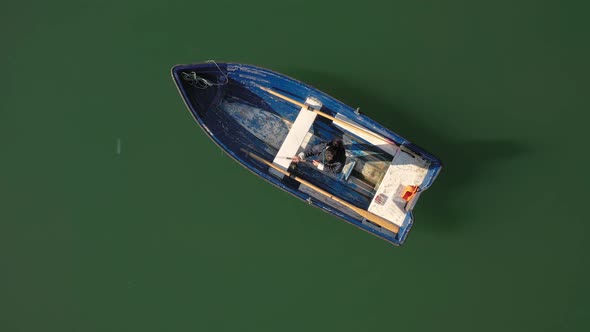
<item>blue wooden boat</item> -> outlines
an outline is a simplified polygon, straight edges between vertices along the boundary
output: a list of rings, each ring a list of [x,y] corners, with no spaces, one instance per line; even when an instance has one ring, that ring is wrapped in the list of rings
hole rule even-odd
[[[264,68],[238,63],[217,63],[209,61],[197,64],[179,65],[172,68],[172,76],[183,99],[192,116],[211,139],[235,160],[263,179],[298,198],[385,240],[397,245],[403,244],[413,224],[412,211],[421,193],[431,185],[442,168],[437,158],[352,108],[330,96],[310,86],[291,78]],[[335,174],[321,171],[311,163],[293,164],[291,158],[310,146],[336,138],[341,137],[346,150],[346,161],[341,173]]]

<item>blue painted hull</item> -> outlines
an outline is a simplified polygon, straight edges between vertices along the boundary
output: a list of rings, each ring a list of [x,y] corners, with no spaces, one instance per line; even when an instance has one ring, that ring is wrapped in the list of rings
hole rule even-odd
[[[321,111],[333,116],[340,114],[357,124],[391,140],[430,163],[427,174],[420,186],[422,192],[433,183],[441,168],[441,163],[437,158],[362,114],[357,114],[354,109],[310,86],[281,74],[255,66],[232,63],[200,63],[202,64],[179,65],[172,68],[172,76],[185,103],[196,121],[212,140],[233,158],[254,173],[283,190],[378,237],[397,245],[403,244],[413,224],[411,209],[397,234],[385,230],[342,208],[318,199],[298,189],[299,183],[289,178],[280,179],[270,174],[268,166],[248,157],[242,150],[247,150],[269,161],[273,160],[281,143],[299,112],[299,107],[259,89],[264,86],[303,103],[307,97],[313,97],[323,104]],[[356,174],[369,184],[360,187],[355,183],[321,173],[303,164],[296,170],[298,176],[360,208],[367,209],[372,198],[371,186],[380,179],[392,156],[385,154],[361,139],[344,132],[324,119],[316,119],[312,128],[312,143],[330,139],[335,136],[344,136],[348,152],[358,157],[367,174]],[[194,73],[204,80],[194,81]]]

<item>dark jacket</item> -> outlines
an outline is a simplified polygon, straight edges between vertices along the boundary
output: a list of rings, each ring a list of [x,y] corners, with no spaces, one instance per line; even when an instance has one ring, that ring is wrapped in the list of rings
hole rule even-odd
[[[309,147],[299,155],[304,159],[313,156],[318,156],[317,160],[321,163],[317,168],[323,171],[329,173],[336,174],[341,173],[346,161],[346,157],[345,150],[342,144],[336,145],[336,153],[333,160],[330,162],[326,162],[324,157],[324,153],[328,147],[334,144],[331,142],[325,142]]]

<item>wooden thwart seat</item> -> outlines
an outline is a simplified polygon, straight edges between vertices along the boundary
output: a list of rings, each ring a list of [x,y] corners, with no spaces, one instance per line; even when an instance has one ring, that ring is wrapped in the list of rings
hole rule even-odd
[[[309,110],[308,106],[315,109],[321,108],[322,104],[318,101],[312,98],[307,98],[305,104],[300,111],[287,136],[283,142],[278,152],[273,161],[274,164],[286,170],[289,166],[291,162],[291,157],[295,156],[302,145],[312,126],[317,114]],[[277,172],[270,168],[270,172],[282,178],[283,174]]]

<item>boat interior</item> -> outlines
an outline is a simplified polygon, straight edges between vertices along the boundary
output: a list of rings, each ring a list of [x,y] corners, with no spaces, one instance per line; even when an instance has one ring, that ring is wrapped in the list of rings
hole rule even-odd
[[[428,170],[429,159],[418,152],[405,147],[403,138],[384,133],[396,140],[396,144],[378,144],[349,128],[339,126],[334,120],[312,113],[312,109],[319,109],[325,113],[379,132],[379,125],[360,115],[351,108],[311,87],[276,73],[250,66],[206,63],[197,67],[174,67],[173,75],[188,107],[196,120],[218,145],[247,168],[300,198],[329,210],[338,215],[344,214],[360,223],[367,221],[353,211],[289,177],[277,172],[271,167],[252,158],[248,158],[248,153],[252,153],[270,162],[357,207],[367,210],[374,199],[379,186],[386,175],[395,155],[403,152],[411,158],[420,159]],[[335,175],[320,171],[310,163],[292,163],[290,158],[310,146],[333,139],[340,136],[344,143],[347,157],[343,172]],[[264,89],[271,89],[304,105],[298,105],[269,93]],[[407,202],[399,201],[400,208],[407,208]],[[387,232],[376,226],[378,232]]]

